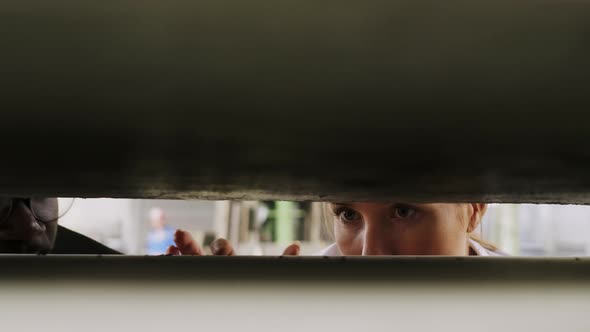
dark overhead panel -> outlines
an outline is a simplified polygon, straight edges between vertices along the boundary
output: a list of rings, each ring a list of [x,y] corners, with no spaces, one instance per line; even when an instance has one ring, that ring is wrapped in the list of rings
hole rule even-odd
[[[232,198],[248,199],[457,201],[590,203],[590,4],[576,0],[391,1],[211,0],[196,1],[160,0],[83,1],[5,0],[0,3],[0,137],[3,146],[0,167],[0,193],[6,195],[56,195],[94,197]]]

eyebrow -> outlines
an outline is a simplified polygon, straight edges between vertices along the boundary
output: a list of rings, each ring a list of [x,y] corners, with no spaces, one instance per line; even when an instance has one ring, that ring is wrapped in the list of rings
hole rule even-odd
[[[331,202],[327,204],[338,205],[350,205],[350,203],[336,202]]]

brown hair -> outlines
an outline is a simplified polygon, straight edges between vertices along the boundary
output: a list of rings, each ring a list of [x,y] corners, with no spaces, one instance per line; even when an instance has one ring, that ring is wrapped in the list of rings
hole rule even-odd
[[[474,241],[476,242],[486,249],[492,251],[497,251],[498,249],[495,245],[483,239],[482,238],[480,235],[477,235],[472,232],[473,233],[469,233],[469,238]],[[480,227],[480,233],[482,233],[483,232]]]
[[[493,251],[497,251],[498,249],[495,245],[483,239],[483,229],[481,226],[482,221],[480,220],[479,224],[478,224],[477,228],[479,228],[479,235],[475,234],[473,231],[468,234],[470,239],[476,242],[483,247],[488,250]],[[457,217],[462,220],[463,214],[459,214]],[[471,203],[457,203],[457,205],[460,205],[469,204]],[[484,208],[484,212],[483,212],[481,217],[483,220],[483,215],[487,209],[488,208]]]

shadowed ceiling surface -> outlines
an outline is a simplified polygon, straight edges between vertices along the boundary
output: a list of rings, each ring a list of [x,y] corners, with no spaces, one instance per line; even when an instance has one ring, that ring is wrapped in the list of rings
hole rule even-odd
[[[246,1],[76,1],[7,0],[0,4],[2,52],[0,64],[0,135],[5,150],[0,165],[0,194],[105,197],[283,199],[306,200],[372,200],[590,203],[590,113],[590,5],[582,1],[414,1]]]

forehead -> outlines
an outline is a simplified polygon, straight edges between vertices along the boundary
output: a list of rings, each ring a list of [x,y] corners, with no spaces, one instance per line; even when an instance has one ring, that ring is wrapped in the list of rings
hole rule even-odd
[[[394,204],[394,203],[381,203],[371,202],[330,202],[327,206],[334,207],[347,207],[355,209],[375,209],[388,208]]]
[[[31,208],[37,216],[47,218],[53,219],[58,217],[59,213],[59,209],[58,198],[35,197],[30,198],[30,206]]]
[[[442,213],[458,213],[464,209],[461,208],[462,204],[448,203],[435,203],[421,204],[394,202],[385,203],[383,202],[331,202],[327,205],[332,209],[342,207],[348,207],[356,210],[371,211],[383,209],[388,209],[394,206],[399,205],[405,205],[426,211]]]

